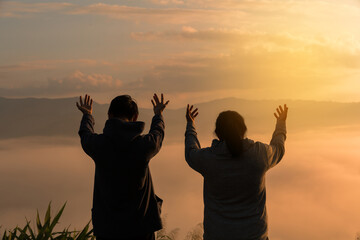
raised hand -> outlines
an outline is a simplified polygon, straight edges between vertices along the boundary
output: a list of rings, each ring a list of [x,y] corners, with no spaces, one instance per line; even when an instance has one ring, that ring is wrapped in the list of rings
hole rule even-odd
[[[198,108],[197,108],[193,110],[193,105],[189,106],[189,104],[187,105],[186,116],[187,122],[194,122],[195,119],[198,115]]]
[[[279,107],[276,109],[277,113],[274,113],[274,115],[278,121],[280,120],[284,120],[284,122],[287,118],[288,108],[286,104],[284,106],[284,110],[280,104]]]
[[[83,103],[81,95],[80,97],[80,105],[77,101],[76,104],[77,108],[84,114],[90,114],[91,116],[92,112],[92,107],[93,101],[90,97],[90,96],[86,94],[85,97],[85,98]]]
[[[163,111],[166,107],[169,102],[170,101],[166,101],[164,104],[164,98],[162,92],[161,94],[161,102],[159,99],[157,95],[158,94],[154,94],[153,99],[151,101],[153,105],[153,109],[155,114],[162,114]]]

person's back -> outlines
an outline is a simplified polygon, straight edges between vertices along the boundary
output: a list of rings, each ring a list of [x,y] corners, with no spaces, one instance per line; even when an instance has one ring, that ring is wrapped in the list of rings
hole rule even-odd
[[[214,140],[211,147],[201,149],[199,141],[197,139],[195,128],[192,121],[188,121],[185,144],[186,144],[185,154],[188,164],[195,170],[202,174],[204,178],[204,240],[211,240],[220,239],[237,240],[243,239],[250,240],[262,240],[267,239],[267,220],[266,205],[265,174],[267,170],[278,163],[281,159],[284,153],[284,141],[286,137],[285,121],[278,121],[271,143],[269,145],[243,138],[246,128],[244,123],[241,131],[237,131],[238,125],[232,126],[231,123],[225,123],[228,129],[227,132],[233,132],[235,136],[239,132],[240,139],[231,142],[230,137],[220,132],[216,132],[221,140]],[[230,115],[236,113],[231,111],[222,113]],[[225,141],[226,137],[229,141]]]
[[[225,235],[227,239],[263,239],[263,234],[267,232],[265,204],[266,197],[265,188],[265,177],[266,167],[263,159],[266,159],[265,152],[261,143],[255,143],[250,140],[244,140],[244,144],[248,145],[249,149],[244,152],[239,158],[233,158],[226,145],[225,142],[214,141],[210,151],[214,155],[206,159],[206,166],[202,171],[204,178],[204,203],[205,209],[204,214],[204,224],[206,228],[205,234],[205,239],[222,239]],[[244,235],[244,238],[239,237]]]
[[[145,123],[136,121],[138,113],[136,104],[131,100],[130,96],[124,95],[113,99],[109,109],[109,118],[106,123],[102,134],[94,134],[94,120],[90,113],[85,112],[81,124],[79,132],[83,149],[95,161],[95,176],[93,200],[92,218],[94,229],[94,233],[98,239],[154,239],[154,232],[162,228],[160,216],[160,206],[163,201],[155,195],[148,163],[153,156],[160,150],[164,136],[164,123],[161,114],[166,105],[156,99],[157,110],[153,118],[149,134],[142,135]],[[130,104],[129,113],[123,115],[124,104]],[[88,96],[84,102],[90,101]]]

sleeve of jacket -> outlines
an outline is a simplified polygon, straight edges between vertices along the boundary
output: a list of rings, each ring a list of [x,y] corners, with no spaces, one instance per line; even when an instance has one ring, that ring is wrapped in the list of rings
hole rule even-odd
[[[93,116],[88,114],[84,114],[81,121],[80,128],[78,133],[81,139],[81,143],[82,147],[86,154],[93,158],[96,147],[96,141],[97,135],[94,131],[94,126],[95,122]]]
[[[201,149],[201,146],[197,136],[197,133],[193,122],[188,122],[187,125],[185,135],[185,159],[189,166],[196,171],[202,174],[203,176],[204,172],[204,168],[203,163],[204,156],[206,153],[206,149]]]
[[[286,122],[283,120],[279,120],[281,121],[277,121],[276,127],[271,140],[270,145],[265,145],[267,153],[267,168],[269,169],[275,166],[280,162],[284,155],[285,151],[285,146],[284,146],[286,138]]]
[[[163,116],[159,114],[155,114],[152,120],[151,126],[148,134],[147,134],[142,137],[143,145],[144,150],[145,148],[145,153],[149,162],[152,157],[153,157],[160,151],[164,137],[165,131],[164,132],[165,126]]]

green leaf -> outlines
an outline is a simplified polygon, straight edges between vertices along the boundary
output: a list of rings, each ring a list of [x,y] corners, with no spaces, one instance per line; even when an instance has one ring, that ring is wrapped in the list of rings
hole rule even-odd
[[[32,239],[27,235],[27,230],[29,227],[29,221],[23,229],[19,228],[16,228],[19,230],[20,234],[17,238],[19,240],[28,240]]]
[[[66,202],[58,212],[55,217],[51,221],[51,203],[50,201],[45,215],[43,225],[40,219],[39,212],[37,209],[36,222],[36,227],[33,231],[29,220],[25,218],[26,220],[26,225],[22,228],[18,227],[18,226],[11,231],[6,231],[6,229],[0,239],[3,240],[76,240],[95,240],[95,236],[93,236],[93,232],[92,228],[89,232],[89,226],[91,221],[86,225],[82,231],[69,231],[70,225],[62,231],[57,232],[53,232],[65,208]]]
[[[51,215],[50,217],[51,211],[51,202],[50,202],[47,209],[45,216],[44,222],[44,226],[48,226],[50,225]]]
[[[50,230],[52,231],[53,230],[55,226],[58,222],[65,208],[66,204],[66,201],[65,203],[55,217],[52,222],[50,226]]]
[[[39,212],[37,209],[37,218],[36,219],[37,229],[39,233],[42,228],[41,219],[40,221]]]
[[[36,238],[36,237],[33,230],[32,229],[30,225],[30,221],[26,219],[29,232],[30,232],[30,239],[35,240]]]
[[[88,223],[77,237],[76,240],[81,240],[86,239],[86,238],[88,231],[89,226],[90,222],[91,222],[90,220],[89,223]]]

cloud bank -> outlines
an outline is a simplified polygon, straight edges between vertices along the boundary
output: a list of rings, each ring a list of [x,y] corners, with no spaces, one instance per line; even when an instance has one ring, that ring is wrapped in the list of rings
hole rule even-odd
[[[282,240],[290,239],[297,240],[310,239],[327,240],[354,239],[356,232],[360,230],[358,224],[360,220],[358,199],[360,198],[359,183],[359,152],[356,146],[360,139],[353,131],[345,132],[341,130],[337,132],[316,131],[294,134],[290,132],[286,144],[286,155],[279,165],[267,172],[267,205],[269,216],[269,235],[271,239]],[[68,144],[46,144],[46,138],[41,141],[24,139],[0,142],[0,189],[3,194],[0,200],[0,223],[5,227],[13,227],[17,224],[25,223],[24,215],[33,221],[37,207],[43,215],[49,201],[53,199],[53,205],[56,210],[67,200],[67,206],[60,224],[65,227],[72,224],[70,229],[83,227],[90,219],[94,167],[92,161],[82,151],[78,139],[64,139]],[[202,190],[202,177],[188,167],[184,159],[182,144],[167,144],[166,140],[161,152],[151,161],[152,174],[157,194],[164,199],[163,216],[167,215],[167,221],[169,229],[180,227],[183,236],[198,223],[202,221],[203,215]],[[267,143],[271,135],[248,136]],[[204,147],[210,144],[210,140],[199,137]],[[181,136],[167,136],[179,138]]]
[[[358,100],[354,93],[360,90],[360,85],[356,83],[360,73],[360,30],[353,24],[360,21],[360,7],[352,1],[319,0],[313,1],[262,1],[248,0],[244,1],[182,0],[146,0],[126,5],[110,3],[106,1],[95,3],[58,3],[46,2],[38,3],[14,2],[3,2],[0,15],[5,18],[27,17],[28,21],[38,20],[45,16],[69,20],[78,19],[76,30],[64,34],[67,41],[75,35],[77,40],[88,37],[90,42],[82,41],[84,45],[75,48],[68,54],[70,60],[52,60],[48,62],[37,57],[29,57],[29,61],[21,60],[8,63],[5,59],[0,67],[0,96],[35,96],[44,92],[68,95],[77,91],[91,91],[98,87],[100,92],[107,92],[112,88],[142,94],[158,90],[168,92],[175,96],[196,93],[210,95],[217,91],[232,91],[231,97],[241,92],[247,96],[259,95],[263,98],[290,98],[331,100],[352,99]],[[83,84],[80,77],[67,78],[76,71],[87,73],[89,83],[92,78],[99,79],[94,86]],[[59,44],[52,38],[53,45],[66,49],[59,40]],[[32,50],[30,43],[28,55],[37,55],[38,51]],[[95,36],[89,32],[103,33]],[[71,56],[79,61],[71,62]],[[95,77],[100,72],[103,76]],[[121,85],[116,79],[121,78]]]
[[[24,96],[39,95],[43,96],[46,95],[53,95],[57,96],[63,94],[75,94],[87,92],[89,93],[98,92],[106,92],[113,91],[120,88],[122,85],[122,81],[118,79],[114,79],[112,76],[105,74],[86,74],[80,71],[76,71],[68,76],[61,78],[49,78],[45,84],[36,86],[31,86],[15,88],[0,88],[0,96],[17,96],[26,95]]]

